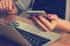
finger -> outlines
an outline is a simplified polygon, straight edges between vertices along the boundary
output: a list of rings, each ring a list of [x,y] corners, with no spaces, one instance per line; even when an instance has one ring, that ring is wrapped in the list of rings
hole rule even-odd
[[[11,14],[15,14],[16,16],[17,12],[16,7],[14,5],[11,11],[10,9],[8,13]]]
[[[46,18],[42,16],[38,16],[38,17],[43,24],[49,29],[51,29],[51,25],[52,27],[51,22],[49,22]]]
[[[40,22],[37,18],[33,16],[33,19],[38,23],[40,27],[43,27],[41,28],[45,30],[43,31],[48,31],[49,33],[49,30]]]
[[[6,0],[2,0],[2,8],[3,8],[7,9],[8,7],[8,1]]]
[[[12,10],[15,14],[17,11],[16,6],[14,4],[12,7]]]
[[[8,4],[9,10],[10,10],[14,9],[12,8],[13,6],[13,0],[8,0],[8,2],[9,6]]]
[[[4,2],[5,8],[9,10],[9,8],[10,10],[12,6],[11,1],[12,0],[4,0]]]
[[[51,21],[51,26],[52,24],[51,29],[52,30],[57,27],[57,22],[58,16],[55,14],[48,14],[48,19],[52,20]]]
[[[0,9],[2,9],[2,2],[0,0]]]
[[[55,20],[59,17],[55,14],[48,14],[48,19],[53,20]]]
[[[2,0],[2,9],[6,8],[5,4],[5,0]]]
[[[4,3],[6,9],[9,9],[9,1],[7,0],[4,1],[5,5]]]

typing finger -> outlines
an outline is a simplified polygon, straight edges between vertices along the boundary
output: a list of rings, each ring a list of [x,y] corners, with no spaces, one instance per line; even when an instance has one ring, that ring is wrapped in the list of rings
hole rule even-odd
[[[2,9],[2,2],[0,0],[0,9]]]
[[[43,24],[49,29],[51,29],[51,25],[52,27],[51,23],[52,22],[50,22],[43,16],[38,16],[38,17]]]
[[[44,25],[39,21],[41,20],[39,20],[35,17],[33,15],[33,19],[37,22],[38,25],[39,23],[40,28],[41,26],[44,31],[49,31],[48,28],[44,27],[46,26]]]

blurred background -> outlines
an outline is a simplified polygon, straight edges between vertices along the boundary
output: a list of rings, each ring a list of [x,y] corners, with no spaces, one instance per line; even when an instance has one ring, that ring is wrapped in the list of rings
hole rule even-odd
[[[69,5],[70,0],[18,0],[14,1],[16,5],[18,12],[18,16],[28,10],[43,10],[47,13],[57,14],[60,18],[64,19],[66,19],[64,18],[69,19],[69,11],[68,13],[69,8],[68,5],[69,7],[68,3]],[[23,31],[19,29],[15,29],[18,31],[31,43],[32,43],[33,46],[41,46],[41,44],[45,43],[51,40],[47,39],[47,40],[41,37],[35,35],[28,32]],[[16,43],[12,41],[7,38],[4,37],[6,36],[1,36],[0,38],[0,42],[1,40],[3,44],[1,45],[4,46],[2,45],[6,43],[7,45],[8,46],[21,46],[17,44],[19,43]]]
[[[22,3],[23,1],[22,6],[23,8],[27,10],[27,9],[38,10],[44,10],[48,13],[58,14],[58,16],[64,19],[65,17],[65,15],[66,3],[68,1],[64,0],[20,0]],[[22,9],[22,8],[21,7],[21,9]]]

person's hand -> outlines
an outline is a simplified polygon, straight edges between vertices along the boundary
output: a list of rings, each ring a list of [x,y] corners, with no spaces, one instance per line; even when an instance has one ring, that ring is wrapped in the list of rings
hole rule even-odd
[[[40,16],[33,16],[33,19],[44,29],[44,31],[52,31],[57,25],[59,19],[57,15],[54,14],[48,14],[48,16],[45,15],[45,16],[41,15]],[[49,18],[47,19],[47,18]],[[48,20],[48,19],[50,19]],[[50,20],[50,21],[49,20]]]
[[[8,15],[5,19],[4,17],[5,21],[10,22],[15,21],[16,18],[15,15],[17,13],[15,5],[13,2],[13,0],[0,0],[0,8],[1,10],[4,9],[8,10],[8,13],[11,15]]]
[[[0,0],[0,9],[7,9],[10,13],[11,11],[15,12],[15,4],[14,6],[13,0]]]

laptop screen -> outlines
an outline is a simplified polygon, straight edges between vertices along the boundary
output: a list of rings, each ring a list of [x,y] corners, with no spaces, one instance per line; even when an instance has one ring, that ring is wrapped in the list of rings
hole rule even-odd
[[[65,18],[65,12],[66,4],[66,0],[35,0],[34,4],[32,8],[34,9],[32,10],[44,10],[49,13],[58,14],[59,17],[64,18]]]

